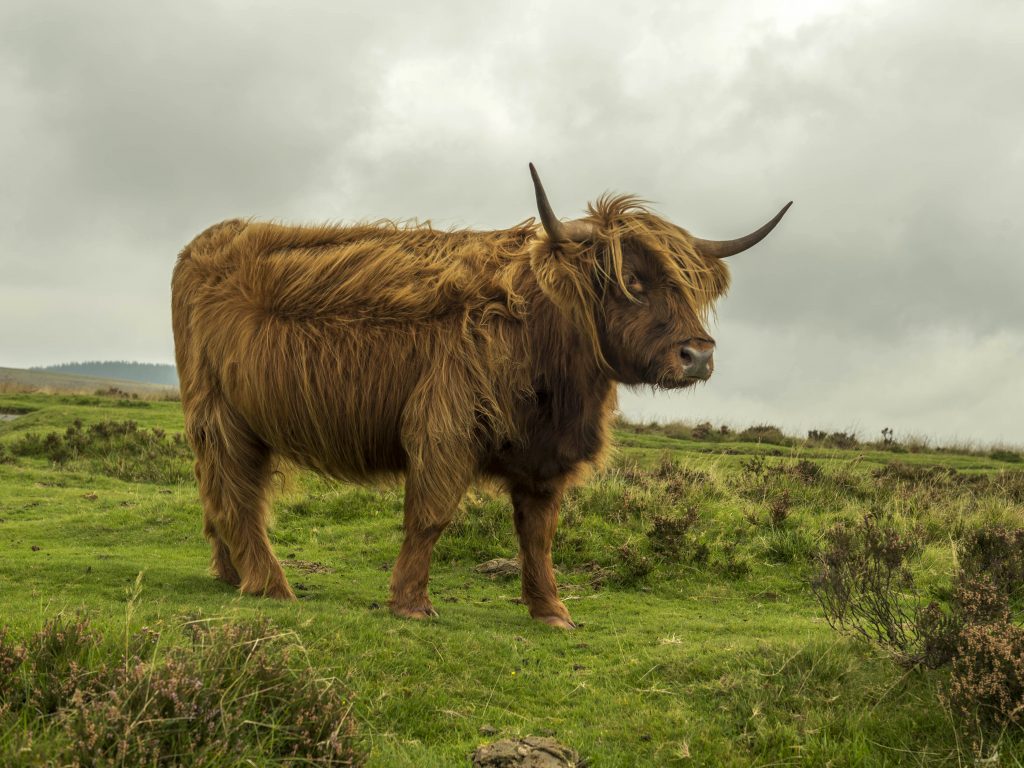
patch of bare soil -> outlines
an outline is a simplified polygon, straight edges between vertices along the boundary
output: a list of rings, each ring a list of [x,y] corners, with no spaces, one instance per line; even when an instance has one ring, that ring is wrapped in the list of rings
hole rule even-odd
[[[283,566],[291,567],[308,574],[325,574],[332,573],[333,569],[323,563],[293,559],[285,559],[280,561]]]

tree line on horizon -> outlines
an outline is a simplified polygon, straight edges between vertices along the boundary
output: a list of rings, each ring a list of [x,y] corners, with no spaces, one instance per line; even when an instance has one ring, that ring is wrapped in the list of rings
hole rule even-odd
[[[35,366],[29,370],[65,374],[73,374],[145,383],[178,386],[178,378],[175,365],[165,364],[143,363],[131,361],[87,361],[83,362],[72,362],[46,366]]]

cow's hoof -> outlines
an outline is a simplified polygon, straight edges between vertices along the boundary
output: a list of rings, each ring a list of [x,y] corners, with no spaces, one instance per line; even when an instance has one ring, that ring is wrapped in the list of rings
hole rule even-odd
[[[241,578],[237,571],[230,565],[215,564],[213,568],[213,574],[215,578],[235,588],[239,588],[241,584]]]
[[[247,588],[243,585],[241,589],[242,593],[253,596],[262,597],[287,601],[292,601],[296,600],[296,596],[287,583],[271,585],[265,588]]]
[[[220,582],[221,582],[237,589],[242,586],[242,577],[237,573],[232,573],[229,571],[225,571],[213,570],[213,578]]]
[[[397,617],[421,620],[437,617],[438,613],[429,602],[423,603],[419,603],[412,605],[402,605],[390,604],[390,611]]]
[[[576,624],[570,617],[566,616],[549,615],[547,616],[538,616],[534,617],[536,620],[557,628],[568,630],[572,630],[577,628]]]

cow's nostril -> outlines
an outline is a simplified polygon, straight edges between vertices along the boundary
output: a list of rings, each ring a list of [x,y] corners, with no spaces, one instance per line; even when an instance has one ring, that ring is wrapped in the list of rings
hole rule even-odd
[[[680,356],[684,372],[687,377],[697,379],[707,379],[711,373],[711,361],[714,349],[714,342],[702,342],[695,344],[692,340],[683,344],[680,350]]]

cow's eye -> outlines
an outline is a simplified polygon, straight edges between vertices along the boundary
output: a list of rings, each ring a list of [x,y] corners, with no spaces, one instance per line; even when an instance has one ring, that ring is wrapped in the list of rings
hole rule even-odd
[[[638,296],[644,292],[645,287],[639,277],[635,274],[627,274],[624,281],[628,292],[634,296]]]

